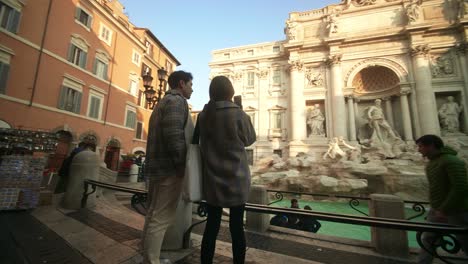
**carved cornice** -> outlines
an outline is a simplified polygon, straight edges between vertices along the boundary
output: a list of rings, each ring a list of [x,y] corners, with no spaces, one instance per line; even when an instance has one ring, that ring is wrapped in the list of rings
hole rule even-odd
[[[416,46],[415,46],[411,48],[411,56],[415,57],[416,56],[427,56],[429,53],[431,49],[428,44],[424,44]]]
[[[375,5],[377,0],[352,0],[353,4],[358,7],[373,5]]]
[[[294,60],[296,61],[289,61],[290,66],[289,69],[291,72],[294,71],[302,71],[303,69],[304,64],[299,60]]]
[[[334,65],[339,64],[341,63],[342,55],[343,54],[336,54],[334,55],[330,55],[326,61],[326,63],[329,67],[330,66]]]
[[[384,101],[391,101],[392,100],[392,96],[386,96],[381,99]]]

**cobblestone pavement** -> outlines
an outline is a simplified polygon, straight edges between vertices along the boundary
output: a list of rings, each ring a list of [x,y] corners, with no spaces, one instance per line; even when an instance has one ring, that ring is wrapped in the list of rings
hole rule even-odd
[[[62,238],[31,215],[29,211],[8,211],[6,212],[0,212],[0,263],[4,264],[23,263],[37,263],[60,264],[91,264],[91,262],[74,249]]]
[[[141,263],[141,224],[135,224],[136,219],[143,221],[142,215],[131,216],[132,212],[122,206],[125,210],[108,207],[105,202],[98,202],[99,206],[92,210],[67,211],[53,206],[39,208],[34,211],[33,215],[11,214],[0,213],[0,263],[29,263],[22,260],[32,257],[36,258],[40,254],[49,257],[48,263],[58,263],[137,264]],[[271,264],[313,264],[322,263],[345,264],[364,263],[401,264],[410,262],[402,260],[394,260],[386,259],[369,249],[329,242],[329,246],[310,237],[287,235],[275,232],[257,233],[246,231],[247,248],[246,264],[258,264],[262,263]],[[227,222],[223,221],[218,237],[214,264],[232,263],[231,240]],[[194,228],[192,235],[192,248],[177,264],[191,264],[200,263],[200,245],[204,228],[204,223]],[[27,251],[31,248],[36,248],[40,251]],[[62,255],[66,255],[68,259],[61,260]],[[193,219],[194,224],[201,219]],[[30,238],[38,238],[40,242]],[[115,202],[109,203],[114,206]]]
[[[392,260],[384,259],[379,256],[375,256],[353,252],[344,251],[337,248],[326,248],[308,244],[286,240],[277,239],[266,235],[250,232],[246,232],[247,247],[249,248],[261,250],[298,258],[308,260],[325,263],[342,264],[346,264],[379,263],[405,264],[410,262],[403,260]],[[221,226],[217,239],[220,241],[231,243],[231,239],[229,229],[227,226]],[[196,226],[192,232],[196,234],[202,235],[203,233],[205,223]]]

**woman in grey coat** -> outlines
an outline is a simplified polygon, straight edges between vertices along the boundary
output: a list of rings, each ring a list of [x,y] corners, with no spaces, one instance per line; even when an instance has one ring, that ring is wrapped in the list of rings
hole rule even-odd
[[[214,256],[216,240],[221,220],[222,208],[230,208],[230,217],[229,224],[232,240],[233,262],[237,264],[244,264],[246,247],[243,222],[244,208],[249,194],[251,177],[246,154],[245,147],[254,143],[256,139],[255,132],[248,115],[237,105],[232,102],[234,91],[232,84],[226,76],[216,76],[212,81],[209,88],[210,100],[199,115],[200,143],[203,165],[203,193],[207,203],[208,218],[203,237],[201,249],[201,264],[211,264]]]

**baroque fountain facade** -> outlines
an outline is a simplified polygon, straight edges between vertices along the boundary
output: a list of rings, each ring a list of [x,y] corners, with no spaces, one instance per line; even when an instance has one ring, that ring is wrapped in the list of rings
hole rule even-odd
[[[254,183],[265,184],[271,188],[295,191],[344,194],[393,193],[407,199],[426,200],[427,185],[424,173],[424,160],[415,150],[414,140],[424,134],[441,135],[446,143],[454,147],[465,160],[468,155],[468,107],[468,68],[467,63],[468,1],[458,0],[344,0],[340,3],[309,11],[290,13],[284,29],[286,40],[215,50],[210,64],[211,76],[224,75],[231,79],[238,95],[242,95],[244,110],[250,115],[259,139],[248,151],[254,161]]]

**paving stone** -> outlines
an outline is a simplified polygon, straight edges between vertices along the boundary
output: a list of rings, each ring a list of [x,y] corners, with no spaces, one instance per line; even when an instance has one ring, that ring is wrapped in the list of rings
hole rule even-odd
[[[87,264],[92,263],[71,246],[62,238],[38,220],[28,211],[21,211],[17,212],[14,211],[10,212],[0,212],[0,249],[0,263],[22,263],[77,264]]]
[[[87,209],[83,209],[76,212],[70,213],[66,215],[71,217],[92,228],[103,234],[108,237],[112,238],[118,242],[123,242],[137,239],[141,239],[142,235],[142,231],[133,228],[105,217],[95,212],[91,211]]]

